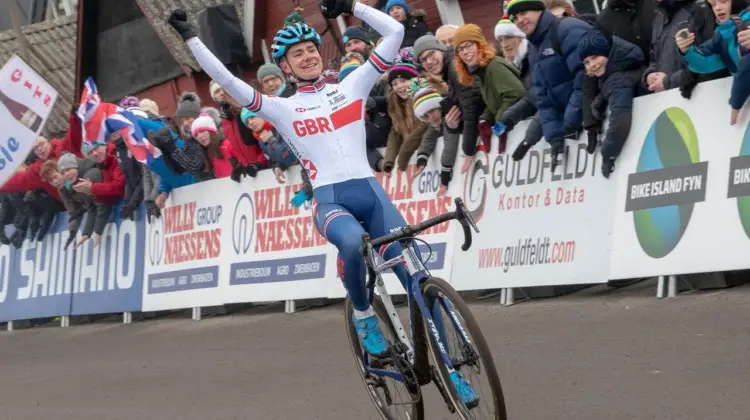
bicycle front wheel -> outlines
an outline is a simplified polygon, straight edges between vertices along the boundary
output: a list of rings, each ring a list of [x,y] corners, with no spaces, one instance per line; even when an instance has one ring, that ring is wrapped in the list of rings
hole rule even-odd
[[[429,325],[425,325],[430,352],[442,383],[448,391],[457,413],[461,418],[475,420],[484,419],[507,420],[506,408],[500,380],[489,348],[477,322],[464,300],[452,286],[440,278],[430,277],[422,283],[422,292],[428,309],[433,318],[444,348],[454,367],[472,387],[480,398],[476,406],[468,407],[461,401],[450,377],[450,372],[443,360],[439,346],[435,341]]]
[[[369,356],[365,356],[355,328],[352,322],[353,308],[351,300],[347,297],[345,307],[345,319],[347,334],[358,371],[379,414],[386,420],[424,420],[424,405],[419,385],[409,386],[404,382],[385,375],[378,375],[368,372],[367,368],[371,367]],[[396,331],[379,296],[375,296],[372,305],[386,338],[391,344],[391,353],[394,354],[393,345],[399,342]],[[395,373],[401,373],[392,363],[377,368]]]

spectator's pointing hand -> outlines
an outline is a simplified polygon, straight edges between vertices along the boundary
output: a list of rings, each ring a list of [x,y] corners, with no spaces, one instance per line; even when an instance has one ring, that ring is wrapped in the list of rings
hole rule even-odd
[[[181,9],[175,9],[171,14],[168,19],[168,23],[175,29],[183,40],[184,41],[197,36],[194,30],[190,24],[187,20],[187,15],[185,11]]]

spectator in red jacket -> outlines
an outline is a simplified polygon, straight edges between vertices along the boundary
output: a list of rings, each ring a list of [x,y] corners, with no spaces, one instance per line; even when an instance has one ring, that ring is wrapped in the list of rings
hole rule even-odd
[[[213,174],[215,178],[223,178],[231,176],[238,163],[230,143],[219,136],[217,127],[213,118],[207,114],[201,114],[198,118],[193,121],[191,128],[193,138],[200,144],[206,167]],[[234,181],[239,182],[240,178],[233,178]]]
[[[213,83],[210,88],[214,99],[220,105],[221,109],[222,126],[224,137],[230,144],[233,150],[238,163],[233,174],[236,177],[243,173],[248,176],[255,177],[258,171],[269,167],[268,161],[252,131],[245,124],[241,123],[240,116],[242,106],[227,94],[220,88],[217,89]]]
[[[82,125],[74,110],[70,113],[69,120],[69,127],[68,131],[63,139],[53,139],[50,141],[43,137],[39,137],[34,145],[33,152],[38,159],[25,170],[16,172],[0,189],[0,192],[11,193],[24,193],[41,188],[57,200],[61,202],[60,195],[56,189],[41,179],[39,172],[42,165],[45,161],[52,159],[57,160],[63,153],[72,153],[79,157],[84,157],[81,155],[82,133]]]
[[[114,205],[124,197],[125,177],[115,156],[115,146],[113,142],[109,141],[108,143],[96,142],[83,142],[83,149],[87,157],[95,162],[97,166],[102,172],[103,182],[95,183],[90,180],[84,179],[81,180],[73,186],[74,190],[79,193],[93,196],[94,200],[109,205]],[[114,133],[109,136],[112,141],[121,134]]]

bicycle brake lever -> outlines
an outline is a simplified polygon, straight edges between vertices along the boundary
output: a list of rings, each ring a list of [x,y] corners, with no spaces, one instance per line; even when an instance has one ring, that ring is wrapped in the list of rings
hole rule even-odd
[[[468,222],[471,227],[476,233],[480,232],[477,225],[472,216],[466,207],[462,199],[457,197],[455,201],[457,208],[460,214],[460,218]]]

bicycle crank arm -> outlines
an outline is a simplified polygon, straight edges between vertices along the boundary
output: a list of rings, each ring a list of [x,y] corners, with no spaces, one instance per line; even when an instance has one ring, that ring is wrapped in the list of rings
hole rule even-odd
[[[431,370],[432,380],[436,387],[443,398],[448,409],[451,414],[456,414],[456,409],[450,396],[448,391],[445,386],[442,382],[435,366],[430,366]]]

